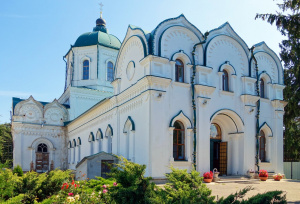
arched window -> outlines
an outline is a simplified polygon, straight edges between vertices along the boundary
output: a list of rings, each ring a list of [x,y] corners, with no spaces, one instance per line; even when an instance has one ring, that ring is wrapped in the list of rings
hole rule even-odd
[[[45,153],[48,152],[48,149],[46,144],[42,143],[40,144],[39,144],[37,148],[37,152]]]
[[[89,61],[88,60],[84,60],[83,65],[83,80],[88,80],[89,78]]]
[[[266,160],[266,139],[264,131],[260,131],[260,135],[259,150],[259,159],[262,161],[260,162],[265,162]]]
[[[265,98],[265,84],[263,79],[261,77],[260,82],[260,96],[261,98]]]
[[[184,127],[182,123],[178,121],[177,120],[174,124],[173,137],[173,156],[174,160],[185,160],[185,132]]]
[[[228,73],[224,68],[222,78],[223,91],[229,91],[229,78]]]
[[[182,61],[178,59],[177,58],[175,65],[175,81],[180,82],[184,82],[184,66]]]
[[[212,123],[210,127],[210,139],[217,139],[221,140],[222,139],[222,135],[220,126],[218,124]]]
[[[113,63],[112,62],[108,62],[107,65],[107,81],[113,82],[112,81],[114,80],[113,71]]]

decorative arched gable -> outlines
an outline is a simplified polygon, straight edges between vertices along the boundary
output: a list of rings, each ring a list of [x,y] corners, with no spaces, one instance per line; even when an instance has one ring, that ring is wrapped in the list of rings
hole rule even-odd
[[[190,119],[184,114],[182,110],[178,113],[178,114],[173,117],[170,121],[169,127],[174,127],[174,124],[177,120],[182,122],[183,124],[184,122],[185,127],[189,129],[192,128],[192,124]]]
[[[135,124],[131,117],[132,116],[128,116],[128,117],[124,125],[123,132],[124,133],[126,133],[128,130],[135,131]],[[130,128],[132,129],[129,129]]]
[[[242,76],[248,76],[248,56],[243,47],[237,40],[229,36],[223,35],[218,35],[211,39],[207,44],[205,54],[206,66],[211,67],[215,69],[218,69],[220,65],[222,65],[225,61],[229,61],[232,67],[235,67],[237,73],[235,74]]]
[[[193,46],[201,41],[195,33],[188,28],[181,26],[179,26],[175,25],[177,26],[172,26],[165,29],[161,35],[159,39],[158,45],[159,47],[158,52],[158,56],[164,57],[170,59],[171,59],[173,53],[180,51],[178,50],[183,50],[189,57],[191,60],[192,56],[191,51],[193,50]],[[203,59],[203,47],[201,51],[195,52],[196,56],[195,59],[196,59],[200,58],[202,63]],[[201,46],[199,45],[198,47],[202,47],[202,45]]]
[[[111,136],[113,136],[113,130],[110,124],[108,124],[108,126],[106,130],[105,135],[106,137]]]
[[[259,132],[262,131],[265,133],[265,136],[272,137],[273,137],[273,133],[272,130],[269,125],[265,122],[261,125],[261,126],[259,130]]]
[[[90,132],[89,136],[88,141],[91,142],[95,141],[95,138],[93,132]]]
[[[214,38],[218,36],[223,35],[233,38],[234,40],[238,42],[243,49],[246,56],[249,56],[250,52],[249,51],[248,46],[245,42],[234,30],[228,22],[226,22],[217,28],[210,31],[209,32],[208,39],[207,37],[207,42],[211,41]]]
[[[96,134],[96,140],[103,139],[103,134],[101,128],[99,128]]]
[[[144,40],[147,50],[147,56],[150,52],[150,48],[149,43],[148,43],[151,37],[151,33],[142,29],[142,28],[132,25],[129,25],[127,31],[124,41],[125,40],[131,36],[136,35],[140,36]]]
[[[273,83],[284,85],[283,76],[283,68],[279,58],[278,57],[274,52],[274,51],[269,48],[264,41],[255,45],[254,54],[258,64],[258,67],[259,71],[264,70],[269,74],[271,78]],[[254,61],[252,58],[250,61],[251,69],[249,70],[249,74],[250,78],[255,76],[255,66]]]
[[[120,79],[118,83],[118,91],[122,92],[122,91],[126,89],[133,84],[138,80],[144,76],[144,68],[140,65],[140,61],[147,56],[146,46],[144,41],[140,36],[134,35],[127,39],[127,41],[122,43],[122,45],[117,58],[115,69],[115,79]],[[134,64],[136,68],[133,68],[132,64]]]
[[[36,122],[40,122],[40,121],[43,117],[43,105],[39,102],[35,100],[31,95],[28,99],[20,102],[16,105],[14,111],[14,115],[21,116],[23,121]]]
[[[44,117],[46,121],[46,124],[59,125],[63,125],[63,122],[66,121],[67,121],[68,114],[66,108],[62,105],[55,99],[53,102],[46,105],[45,104],[44,111]]]
[[[192,24],[187,20],[183,14],[181,14],[181,15],[175,18],[173,18],[167,19],[161,22],[152,32],[153,39],[152,40],[152,50],[151,54],[158,55],[159,55],[160,41],[161,38],[165,30],[166,31],[169,27],[176,26],[180,26],[185,28],[189,30],[197,36],[197,38],[201,40],[201,41],[204,40],[203,34]]]

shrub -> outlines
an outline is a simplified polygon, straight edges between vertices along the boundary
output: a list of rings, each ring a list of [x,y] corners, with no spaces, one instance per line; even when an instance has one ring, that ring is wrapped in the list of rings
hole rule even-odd
[[[12,173],[12,170],[8,169],[3,169],[5,170],[0,170],[0,197],[2,200],[6,200],[13,197],[18,194],[14,191],[14,190],[18,183],[20,179],[17,175]]]
[[[165,203],[213,203],[215,197],[211,196],[211,191],[206,185],[202,183],[203,179],[200,175],[200,173],[193,169],[190,174],[185,170],[181,170],[171,167],[172,172],[169,174],[165,174],[169,182],[160,191],[161,196]]]
[[[120,163],[111,169],[111,173],[108,174],[117,181],[118,185],[110,188],[108,192],[111,197],[112,201],[119,203],[156,203],[159,201],[155,200],[157,198],[155,190],[154,192],[155,183],[150,183],[151,177],[144,177],[146,165],[140,165],[129,161],[123,157],[118,157]]]
[[[253,196],[246,200],[242,199],[248,191],[252,190],[252,186],[248,186],[240,191],[230,195],[224,199],[223,196],[218,202],[217,200],[217,204],[249,204],[258,203],[256,204],[263,203],[274,203],[283,204],[287,203],[286,200],[286,195],[281,191],[272,191],[261,194],[258,194]]]
[[[13,169],[13,173],[20,177],[23,176],[23,171],[21,166],[19,165],[18,165]]]

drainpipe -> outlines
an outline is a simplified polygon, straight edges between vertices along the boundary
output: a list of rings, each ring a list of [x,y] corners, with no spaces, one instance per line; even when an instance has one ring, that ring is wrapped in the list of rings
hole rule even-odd
[[[259,165],[259,134],[259,125],[260,107],[260,98],[256,103],[257,108],[256,119],[256,154],[255,158],[256,164],[255,164],[257,168],[257,172],[259,172],[260,168]],[[261,97],[260,96],[259,84],[258,67],[257,61],[256,59],[253,52],[255,48],[255,46],[253,46],[250,48],[251,54],[251,56],[254,61],[255,65],[256,79],[256,90],[257,96]]]
[[[65,85],[64,92],[66,90],[67,86],[67,70],[68,72],[67,67],[67,61],[65,60],[65,56],[63,56],[63,60],[65,61],[66,65],[66,70],[65,81]]]
[[[193,164],[195,171],[196,169],[196,112],[195,95],[195,78],[196,72],[195,55],[195,51],[197,46],[206,42],[207,37],[209,34],[209,32],[206,32],[204,35],[204,39],[203,41],[198,43],[193,46],[192,57],[193,63],[193,74],[191,78],[192,95],[192,99],[193,117],[193,132],[194,136],[193,147]]]

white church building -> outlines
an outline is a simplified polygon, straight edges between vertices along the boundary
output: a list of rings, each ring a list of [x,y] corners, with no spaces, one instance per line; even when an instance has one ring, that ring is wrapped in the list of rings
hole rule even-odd
[[[227,22],[205,34],[188,21],[184,15],[162,21],[151,33],[130,24],[123,42],[108,32],[105,21],[102,17],[98,19],[92,32],[82,34],[71,47],[64,58],[66,62],[66,77],[65,90],[58,100],[51,102],[40,102],[31,97],[26,100],[13,98],[12,130],[14,142],[14,166],[21,165],[24,171],[34,170],[40,172],[51,170],[56,168],[76,170],[82,159],[101,152],[124,156],[129,160],[147,166],[146,175],[155,178],[163,178],[165,173],[169,173],[171,165],[177,168],[190,170],[195,163],[197,171],[204,172],[217,168],[222,175],[246,175],[250,169],[265,169],[270,172],[283,173],[283,118],[285,102],[283,100],[283,68],[277,55],[263,42],[256,44],[252,51]]]

